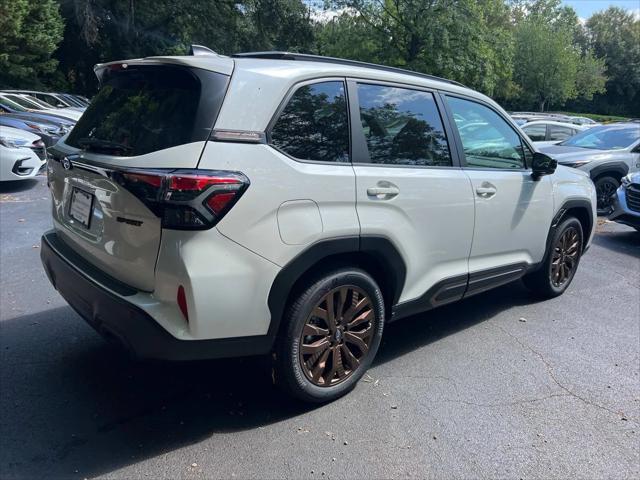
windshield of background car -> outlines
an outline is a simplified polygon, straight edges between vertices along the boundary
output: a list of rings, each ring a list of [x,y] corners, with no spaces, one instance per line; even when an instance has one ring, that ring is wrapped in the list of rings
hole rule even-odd
[[[600,150],[619,150],[628,148],[640,138],[640,124],[638,125],[631,125],[622,127],[618,126],[608,126],[594,127],[582,132],[559,144],[563,146],[569,146]]]
[[[137,156],[183,144],[206,140],[209,136],[224,97],[229,77],[215,72],[168,65],[140,66],[130,65],[125,68],[120,65],[114,65],[103,74],[101,89],[74,128],[66,141],[68,145],[92,151],[123,156]]]
[[[14,110],[20,112],[25,112],[28,110],[27,109],[16,103],[6,99],[0,97],[0,105],[7,108],[11,110]]]

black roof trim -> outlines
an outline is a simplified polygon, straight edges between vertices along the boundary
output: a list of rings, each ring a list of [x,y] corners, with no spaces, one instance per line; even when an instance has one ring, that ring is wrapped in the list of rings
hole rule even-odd
[[[230,56],[236,58],[249,58],[262,59],[285,60],[291,60],[339,64],[373,69],[414,76],[431,80],[433,80],[464,87],[461,83],[436,76],[399,68],[358,61],[339,58],[307,54],[295,53],[279,51],[264,51],[262,52],[254,52],[238,53]]]

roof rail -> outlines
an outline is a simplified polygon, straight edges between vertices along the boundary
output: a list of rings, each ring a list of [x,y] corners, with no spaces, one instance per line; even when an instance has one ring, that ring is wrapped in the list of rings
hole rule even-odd
[[[408,75],[434,80],[464,87],[461,83],[436,76],[399,68],[352,60],[308,54],[295,53],[280,51],[266,51],[262,52],[250,52],[233,54],[231,57],[238,58],[272,59],[277,60],[291,60],[338,64],[379,70]]]

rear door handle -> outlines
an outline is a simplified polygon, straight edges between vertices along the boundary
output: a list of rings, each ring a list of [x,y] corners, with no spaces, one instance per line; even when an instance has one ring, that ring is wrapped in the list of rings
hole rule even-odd
[[[393,198],[398,195],[400,191],[398,187],[390,185],[386,185],[384,186],[371,187],[367,189],[367,195],[372,197],[376,197],[379,199],[389,199]]]
[[[495,186],[489,185],[482,185],[484,186],[477,187],[476,190],[477,195],[483,198],[489,198],[496,194],[497,190]]]

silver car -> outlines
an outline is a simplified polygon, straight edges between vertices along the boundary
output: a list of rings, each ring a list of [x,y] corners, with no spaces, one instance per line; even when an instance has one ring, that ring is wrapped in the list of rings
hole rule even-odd
[[[541,146],[537,149],[557,160],[559,164],[579,169],[588,172],[596,187],[598,199],[598,214],[607,214],[610,210],[612,203],[612,197],[620,185],[622,177],[640,169],[640,123],[632,122],[625,122],[593,127],[555,145]]]

